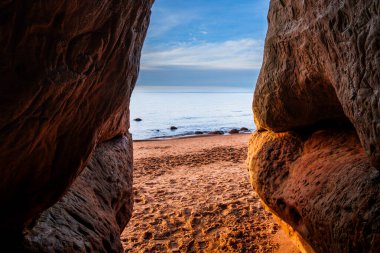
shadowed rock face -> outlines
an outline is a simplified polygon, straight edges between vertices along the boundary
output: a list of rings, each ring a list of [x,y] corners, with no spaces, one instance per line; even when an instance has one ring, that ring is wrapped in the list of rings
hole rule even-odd
[[[253,110],[258,131],[254,133],[250,143],[248,160],[251,183],[269,209],[290,227],[301,239],[306,251],[329,252],[377,252],[380,247],[380,201],[379,197],[380,139],[380,102],[379,98],[380,62],[380,5],[378,1],[359,1],[339,0],[330,1],[272,0],[268,16],[269,26],[265,46],[264,60],[254,95]]]
[[[140,54],[147,27],[151,7],[153,0],[71,1],[15,1],[3,1],[0,5],[0,106],[0,166],[1,170],[0,185],[0,234],[20,233],[23,228],[42,211],[55,203],[73,182],[83,169],[97,144],[127,133],[129,125],[129,98],[137,77]],[[59,205],[74,204],[75,191],[81,192],[89,183],[84,179],[79,179],[76,185]],[[103,164],[102,169],[112,169]],[[93,177],[104,176],[99,172],[91,172],[100,174]],[[131,170],[130,165],[126,164],[126,169]],[[76,186],[83,181],[83,187]]]
[[[28,252],[124,252],[120,240],[120,235],[132,214],[133,201],[132,182],[132,139],[125,137],[119,137],[98,145],[87,166],[60,201],[45,211],[31,229],[27,229],[27,233],[25,237],[24,248]]]

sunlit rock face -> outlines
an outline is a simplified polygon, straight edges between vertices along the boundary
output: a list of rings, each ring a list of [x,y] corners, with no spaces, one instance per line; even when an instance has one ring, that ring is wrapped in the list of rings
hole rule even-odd
[[[129,99],[137,77],[141,49],[148,25],[150,10],[153,0],[67,1],[15,1],[3,1],[0,5],[0,112],[0,171],[0,230],[2,241],[20,234],[27,224],[33,225],[41,212],[59,200],[86,166],[89,160],[92,165],[99,161],[97,144],[128,134],[129,122]],[[58,205],[77,205],[77,211],[92,195],[92,190],[87,188],[91,185],[86,178],[79,178],[67,195]],[[106,184],[102,170],[113,170],[113,159],[101,160],[101,168],[94,171],[85,170],[84,174]],[[128,159],[121,160],[124,164],[127,181],[131,179],[131,149],[126,147],[123,151]],[[116,196],[114,201],[121,203],[131,197],[127,194],[122,196]],[[122,226],[128,219],[117,216],[118,226]],[[74,195],[85,194],[84,200],[74,200]],[[107,148],[113,149],[113,145],[104,144],[101,148],[105,153]],[[112,203],[112,208],[117,209],[118,203]],[[124,217],[130,217],[127,210]],[[121,169],[111,173],[120,173]],[[99,202],[108,202],[99,198]],[[93,193],[98,197],[102,194]],[[92,205],[92,200],[86,204]]]
[[[275,131],[287,131],[312,125],[323,121],[330,122],[336,121],[341,122],[346,116],[353,124],[361,141],[373,164],[380,169],[380,105],[379,100],[380,92],[380,7],[378,1],[321,0],[315,1],[287,0],[271,1],[268,17],[269,26],[265,45],[264,60],[255,91],[253,106],[256,126],[259,130],[264,129]]]
[[[380,177],[379,173],[380,141],[380,102],[379,98],[380,62],[380,4],[376,1],[312,1],[271,1],[268,17],[269,25],[265,46],[264,60],[254,95],[253,110],[258,131],[254,133],[250,142],[248,163],[251,182],[263,201],[273,213],[281,219],[298,235],[307,251],[326,252],[377,252],[380,247]]]

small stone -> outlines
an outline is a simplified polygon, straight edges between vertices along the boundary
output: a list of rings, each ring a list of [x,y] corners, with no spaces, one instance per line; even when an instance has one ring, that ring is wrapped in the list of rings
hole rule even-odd
[[[237,129],[232,129],[227,133],[231,134],[235,134],[239,133],[239,130]]]
[[[222,131],[212,131],[207,134],[217,134],[222,135],[225,133]]]

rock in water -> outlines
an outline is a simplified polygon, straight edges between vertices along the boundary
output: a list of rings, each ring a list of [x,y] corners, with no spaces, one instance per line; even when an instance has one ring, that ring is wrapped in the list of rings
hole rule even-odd
[[[22,230],[43,211],[58,201],[86,166],[98,144],[128,133],[129,123],[129,99],[137,78],[140,54],[149,21],[150,9],[153,0],[65,1],[26,1],[16,0],[3,2],[0,6],[1,17],[0,28],[0,74],[1,78],[0,107],[0,171],[0,239],[12,244],[12,238],[19,240]],[[123,196],[115,196],[111,204],[116,209],[120,203],[124,203]],[[80,192],[90,191],[88,182],[81,187],[77,186],[80,202]],[[107,160],[111,165],[103,164],[102,169],[107,170],[113,168],[113,160]],[[72,214],[74,219],[80,219],[82,214]],[[75,224],[61,229],[76,229]],[[114,227],[108,218],[103,222],[110,222],[109,227]],[[107,200],[100,200],[104,205],[108,204]],[[84,223],[90,227],[97,225]],[[110,241],[119,238],[109,237]],[[70,190],[72,196],[74,190]]]
[[[134,121],[139,122],[143,120],[140,118],[135,118]]]
[[[232,129],[227,132],[230,134],[235,134],[239,133],[239,130],[237,129]]]
[[[207,134],[214,135],[224,135],[224,132],[222,131],[212,131]]]
[[[170,129],[171,130],[173,131],[179,129],[177,127],[173,126],[171,126]]]
[[[379,97],[380,63],[380,11],[378,1],[321,0],[311,1],[292,0],[286,1],[275,1],[271,0],[268,18],[269,26],[265,44],[264,61],[255,90],[253,106],[254,117],[258,132],[254,133],[249,146],[249,171],[251,182],[261,199],[276,216],[280,218],[283,224],[307,251],[326,252],[378,252],[380,245],[380,215],[380,180],[371,180],[380,166],[380,104]]]

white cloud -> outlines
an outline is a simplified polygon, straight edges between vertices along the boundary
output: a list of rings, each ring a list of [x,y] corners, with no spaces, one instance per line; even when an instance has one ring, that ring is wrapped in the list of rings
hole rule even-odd
[[[263,41],[261,41],[250,39],[242,39],[240,40],[233,40],[215,43],[208,43],[206,42],[198,44],[181,44],[167,49],[157,50],[144,50],[142,55],[141,66],[142,69],[153,69],[169,67],[186,67],[198,69],[260,69],[262,63],[263,51]]]
[[[175,28],[179,26],[190,22],[198,16],[196,14],[190,11],[181,11],[173,12],[167,9],[163,8],[153,8],[152,15],[155,15],[155,22],[151,22],[149,29],[149,36],[153,37],[158,37],[163,35]]]

